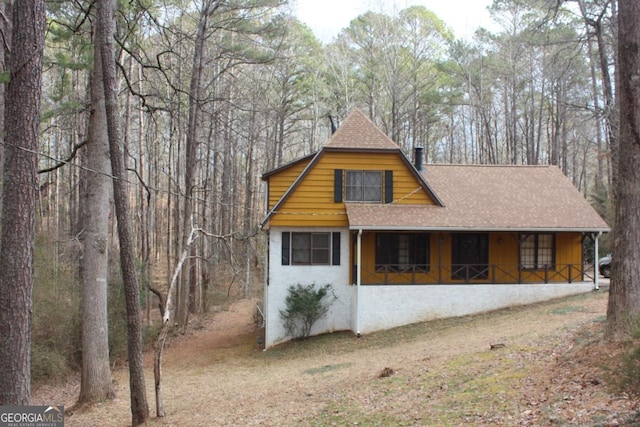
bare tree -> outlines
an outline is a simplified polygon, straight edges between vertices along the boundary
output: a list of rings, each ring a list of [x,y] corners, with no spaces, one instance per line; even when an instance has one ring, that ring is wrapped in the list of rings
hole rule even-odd
[[[588,3],[583,0],[577,0],[585,25],[590,31],[590,40],[595,37],[597,50],[599,68],[603,94],[595,94],[595,88],[593,96],[602,95],[604,103],[603,112],[596,110],[598,120],[602,117],[606,130],[607,144],[611,154],[611,162],[612,166],[611,177],[612,186],[615,186],[615,180],[617,176],[617,161],[619,129],[618,118],[620,114],[616,110],[612,79],[610,72],[610,64],[611,60],[608,54],[612,49],[607,43],[607,19],[610,12],[615,16],[615,0],[606,0]],[[602,158],[600,155],[598,169],[599,179],[602,180],[603,171]],[[603,151],[600,146],[599,152]],[[592,10],[587,6],[591,6]]]
[[[616,226],[614,232],[614,262],[607,313],[606,336],[613,340],[627,339],[631,337],[632,329],[640,319],[640,232],[640,213],[637,208],[640,204],[640,137],[638,133],[640,126],[640,58],[638,54],[640,45],[640,4],[635,1],[619,0],[618,27],[618,79],[617,90],[620,115],[619,126],[619,138],[618,175],[614,181],[616,200]]]
[[[188,126],[186,137],[185,184],[185,194],[184,209],[182,213],[183,223],[183,237],[182,246],[186,248],[188,237],[187,231],[191,220],[195,202],[193,198],[197,174],[197,135],[200,113],[200,104],[202,100],[205,44],[207,35],[208,21],[210,17],[219,6],[219,2],[211,0],[203,0],[195,41],[192,72],[190,81],[189,96]],[[190,298],[193,298],[193,288],[197,279],[195,265],[189,258],[182,281],[179,285],[176,320],[179,328],[183,329],[187,326],[189,315]]]
[[[26,405],[30,402],[31,382],[31,316],[34,262],[36,194],[38,188],[37,175],[42,63],[44,46],[45,16],[44,0],[16,2],[13,8],[12,51],[9,61],[11,76],[8,86],[5,116],[5,164],[3,173],[4,201],[2,212],[2,223],[0,263],[0,405]]]
[[[117,94],[116,64],[114,58],[114,20],[115,0],[105,0],[98,3],[97,10],[98,29],[96,43],[100,44],[100,50],[103,72],[103,79],[110,155],[113,178],[113,186],[120,251],[120,260],[125,292],[128,332],[128,347],[132,424],[136,426],[145,423],[149,416],[144,378],[142,350],[141,311],[132,237],[130,227],[128,195],[125,184],[125,174],[120,121]]]
[[[163,352],[170,325],[170,321],[172,301],[176,284],[183,266],[191,249],[191,246],[197,237],[196,234],[197,230],[192,228],[177,264],[168,288],[166,299],[159,291],[155,291],[160,300],[160,307],[162,318],[162,326],[154,347],[154,378],[156,401],[156,412],[158,417],[165,417],[164,397],[162,390],[162,360]]]
[[[8,50],[10,40],[7,40],[7,35],[11,34],[11,23],[8,18],[11,14],[11,7],[12,1],[7,2],[0,2],[0,34],[4,36],[1,39],[3,43],[0,47],[0,71],[4,72],[7,68]],[[0,179],[2,175],[4,161],[4,126],[5,104],[5,85],[0,85]],[[2,206],[2,188],[0,184],[0,211]]]
[[[99,43],[95,43],[93,76],[90,84],[91,108],[88,125],[88,142],[85,153],[86,167],[81,183],[80,202],[80,241],[82,245],[82,256],[80,260],[80,278],[82,282],[82,367],[81,386],[78,404],[87,404],[115,397],[109,364],[107,296],[110,189],[109,177],[111,173],[105,104]]]

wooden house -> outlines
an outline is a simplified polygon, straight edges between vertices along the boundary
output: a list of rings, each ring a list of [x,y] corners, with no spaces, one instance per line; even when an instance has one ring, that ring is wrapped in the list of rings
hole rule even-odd
[[[268,256],[264,295],[266,347],[288,340],[280,315],[289,286],[297,284],[332,285],[337,297],[328,314],[314,326],[312,334],[349,329],[358,334],[439,318],[466,315],[591,291],[599,286],[593,265],[585,262],[584,249],[586,240],[595,241],[596,257],[598,237],[609,230],[608,226],[556,166],[421,165],[421,152],[416,150],[413,162],[360,111],[354,110],[318,152],[263,174],[268,186],[268,211],[261,228],[268,233]]]

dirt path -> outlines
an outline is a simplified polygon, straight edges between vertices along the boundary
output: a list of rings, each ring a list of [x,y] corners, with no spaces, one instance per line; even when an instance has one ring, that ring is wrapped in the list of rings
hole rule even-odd
[[[164,365],[164,385],[167,416],[161,419],[152,418],[150,425],[170,426],[332,425],[330,418],[349,411],[396,413],[408,418],[407,425],[437,425],[419,405],[430,399],[441,399],[450,386],[444,378],[434,376],[450,368],[453,360],[468,360],[462,365],[487,360],[489,364],[479,369],[498,369],[501,363],[516,363],[523,376],[535,376],[535,372],[526,371],[566,342],[567,333],[581,326],[601,321],[606,311],[606,291],[584,296],[478,316],[429,323],[368,336],[358,339],[345,334],[285,346],[264,352],[257,350],[257,332],[253,323],[255,301],[245,300],[231,306],[228,311],[219,313],[189,336],[174,338],[167,349]],[[66,418],[67,426],[123,426],[130,422],[127,372],[121,369],[113,373],[119,398]],[[46,404],[72,405],[78,391],[71,385],[64,388],[41,389],[34,393],[34,400]],[[155,416],[152,365],[147,363],[148,394],[151,412]],[[490,344],[502,343],[509,351],[497,356],[489,350]],[[389,367],[395,375],[386,383],[381,383],[379,373]],[[394,425],[397,421],[390,421],[379,425]],[[435,388],[427,377],[440,384]],[[52,398],[65,400],[52,402]],[[520,416],[516,412],[508,417]],[[423,412],[411,415],[411,411]]]

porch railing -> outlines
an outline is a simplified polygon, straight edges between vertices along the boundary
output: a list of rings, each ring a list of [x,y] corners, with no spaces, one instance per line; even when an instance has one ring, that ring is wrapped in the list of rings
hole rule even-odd
[[[452,265],[377,265],[373,268],[363,268],[361,272],[361,284],[366,285],[401,285],[494,283],[507,284],[564,282],[569,283],[576,281],[595,281],[595,272],[593,264],[557,264],[553,266],[544,266],[538,269],[532,269],[526,268],[521,265],[497,264],[456,264]]]

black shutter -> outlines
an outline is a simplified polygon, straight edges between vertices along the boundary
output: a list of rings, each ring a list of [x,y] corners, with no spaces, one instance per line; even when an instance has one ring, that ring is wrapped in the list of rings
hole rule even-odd
[[[385,173],[385,203],[389,203],[393,202],[393,171],[391,170],[386,170]]]
[[[291,242],[290,236],[291,232],[282,232],[282,241],[281,245],[282,251],[282,257],[281,255],[282,261],[282,265],[290,265],[290,240]]]
[[[343,200],[343,183],[342,185],[343,177],[343,171],[340,169],[336,169],[334,172],[334,203],[341,203]]]
[[[340,265],[340,239],[341,237],[340,232],[333,232],[332,235],[332,265]]]

